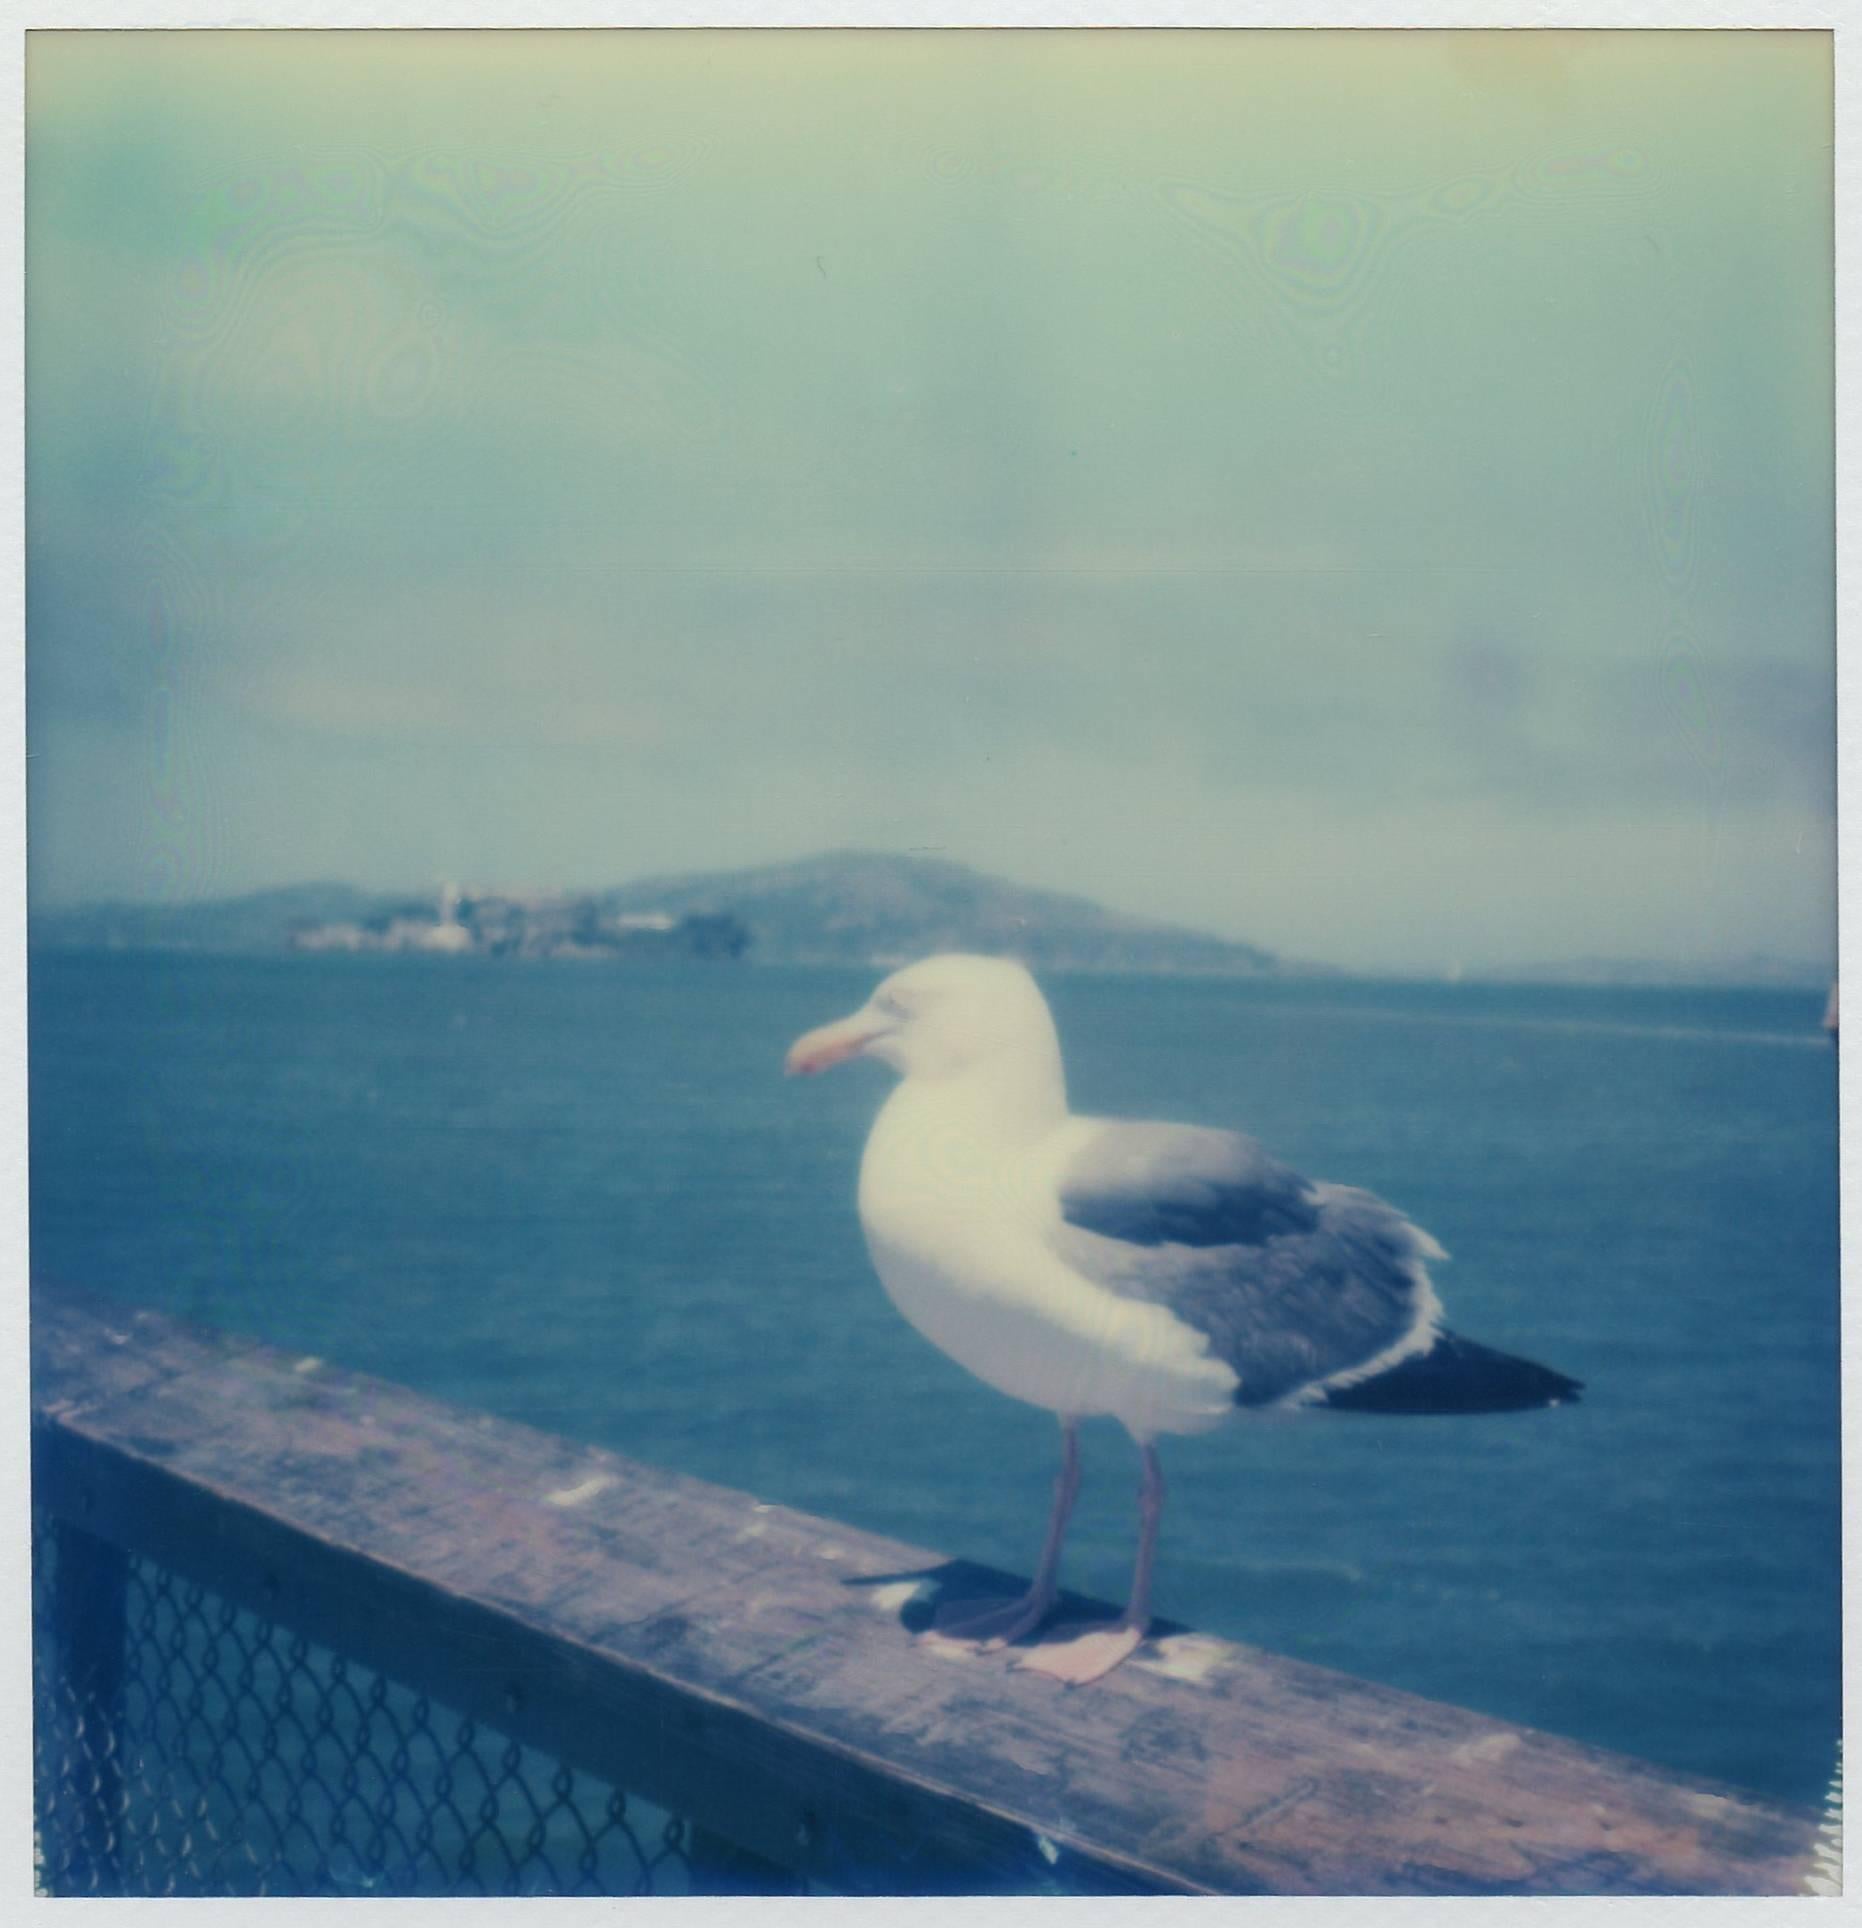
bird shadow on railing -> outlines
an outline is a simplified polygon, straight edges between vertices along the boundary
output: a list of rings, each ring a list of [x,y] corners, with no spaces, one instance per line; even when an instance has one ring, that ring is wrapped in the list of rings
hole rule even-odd
[[[922,1567],[846,1577],[840,1583],[848,1589],[899,1589],[895,1597],[874,1604],[897,1608],[895,1616],[902,1629],[913,1636],[930,1632],[941,1609],[959,1602],[986,1605],[1018,1599],[1028,1588],[1027,1578],[959,1558]],[[1115,1621],[1121,1609],[1106,1602],[1064,1590],[1040,1628],[1010,1644],[1019,1650],[1058,1638],[1072,1638],[1086,1626]],[[1193,1631],[1184,1624],[1158,1617],[1150,1623],[1149,1640]]]

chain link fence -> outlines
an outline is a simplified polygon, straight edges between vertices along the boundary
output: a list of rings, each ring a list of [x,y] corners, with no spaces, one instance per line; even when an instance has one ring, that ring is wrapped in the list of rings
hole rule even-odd
[[[35,1816],[39,1888],[50,1895],[619,1895],[691,1893],[697,1884],[687,1823],[304,1638],[139,1557],[127,1556],[121,1665],[104,1684],[73,1680],[52,1612],[60,1559],[72,1557],[66,1532],[41,1517],[33,1525],[33,1633]]]

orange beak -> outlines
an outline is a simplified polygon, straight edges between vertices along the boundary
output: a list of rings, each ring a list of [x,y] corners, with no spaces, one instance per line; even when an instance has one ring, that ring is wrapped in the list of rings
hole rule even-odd
[[[792,1076],[817,1074],[862,1053],[870,1043],[886,1033],[888,1026],[869,1012],[861,1011],[841,1020],[822,1026],[803,1035],[790,1048],[785,1065],[785,1074]]]

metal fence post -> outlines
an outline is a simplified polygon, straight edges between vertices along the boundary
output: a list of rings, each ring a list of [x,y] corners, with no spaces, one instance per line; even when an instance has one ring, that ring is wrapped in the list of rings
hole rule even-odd
[[[123,1693],[126,1657],[128,1555],[122,1549],[61,1518],[55,1523],[50,1625],[63,1686],[77,1811],[69,1816],[58,1844],[70,1889],[107,1894],[120,1892],[120,1829],[123,1811]]]

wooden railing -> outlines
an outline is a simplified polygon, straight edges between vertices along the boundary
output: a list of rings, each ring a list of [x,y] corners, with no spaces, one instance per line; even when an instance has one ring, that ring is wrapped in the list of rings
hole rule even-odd
[[[125,1571],[138,1562],[236,1613],[305,1641],[683,1818],[693,1886],[783,1887],[800,1881],[870,1892],[1078,1890],[1322,1894],[1799,1893],[1811,1865],[1817,1817],[1635,1761],[1191,1631],[1170,1632],[1092,1689],[1068,1691],[997,1656],[949,1655],[913,1639],[942,1589],[1010,1588],[1009,1578],[421,1396],[398,1386],[144,1312],[61,1294],[34,1307],[34,1494],[59,1551],[39,1636],[46,1675],[107,1746],[83,1789],[40,1788],[40,1801],[122,1803],[125,1779],[151,1777],[125,1715]],[[95,1889],[125,1883],[115,1822],[66,1815]],[[220,1765],[210,1708],[191,1707],[193,1751],[208,1751],[222,1809],[277,1764]],[[224,1814],[206,1832],[241,1835]]]

